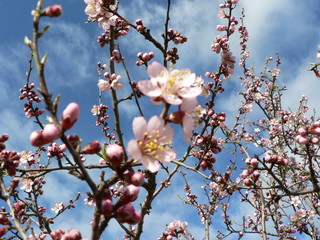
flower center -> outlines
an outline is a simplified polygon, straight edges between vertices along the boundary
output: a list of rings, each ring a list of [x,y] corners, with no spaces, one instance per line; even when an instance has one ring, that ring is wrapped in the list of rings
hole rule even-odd
[[[150,132],[145,132],[144,135],[144,140],[139,140],[138,143],[142,152],[143,155],[147,155],[156,159],[160,158],[159,157],[159,155],[157,155],[159,152],[167,149],[160,141],[166,139],[166,136],[162,136],[161,138],[160,131],[158,130],[153,130]]]

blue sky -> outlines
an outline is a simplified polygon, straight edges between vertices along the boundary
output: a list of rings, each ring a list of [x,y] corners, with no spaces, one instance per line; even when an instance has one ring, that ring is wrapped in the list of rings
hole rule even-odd
[[[257,72],[261,71],[266,57],[272,56],[279,50],[282,61],[280,81],[289,87],[284,98],[285,107],[295,108],[301,95],[307,95],[310,100],[310,107],[319,111],[319,95],[320,83],[313,74],[307,71],[308,63],[316,61],[317,46],[320,42],[320,1],[316,0],[258,0],[241,0],[235,15],[240,17],[241,7],[245,7],[245,21],[250,37],[248,45],[251,55],[248,64],[254,66]],[[100,48],[95,39],[103,32],[95,23],[84,24],[88,17],[84,14],[85,2],[76,0],[56,1],[47,0],[44,5],[59,3],[64,7],[64,15],[57,19],[46,19],[42,23],[52,26],[41,42],[42,53],[49,53],[46,73],[49,90],[55,94],[61,93],[60,112],[70,101],[79,102],[81,110],[81,117],[72,131],[76,132],[83,138],[85,143],[95,140],[103,141],[103,136],[95,125],[95,118],[90,111],[93,105],[98,103],[97,75],[96,66],[97,61],[107,62],[107,48]],[[28,149],[33,150],[28,141],[31,131],[39,129],[30,119],[26,119],[23,112],[23,101],[18,101],[19,89],[25,84],[25,73],[28,69],[29,50],[23,43],[24,35],[31,38],[32,26],[31,10],[35,7],[36,1],[17,0],[13,1],[5,0],[0,2],[0,105],[0,133],[10,133],[10,140],[7,145],[9,149],[23,150]],[[220,21],[217,16],[218,10],[218,1],[208,0],[186,0],[184,1],[172,1],[172,21],[170,26],[188,37],[188,42],[179,46],[180,60],[175,68],[189,68],[203,77],[206,71],[217,71],[220,57],[210,51],[210,45],[218,33],[214,28]],[[190,214],[186,213],[176,196],[178,191],[183,195],[182,182],[168,189],[169,196],[164,194],[160,196],[146,226],[144,239],[154,239],[163,232],[165,224],[175,219],[188,220],[192,219],[195,213],[190,207]],[[120,11],[131,23],[140,17],[149,29],[160,42],[165,17],[164,0],[151,1],[145,0],[137,1],[121,0]],[[157,60],[161,61],[161,55],[137,33],[131,31],[128,36],[120,40],[122,54],[126,57],[132,80],[137,81],[148,78],[144,68],[135,66],[137,52],[154,51]],[[239,69],[230,81],[225,83],[225,93],[217,98],[217,111],[226,111],[230,117],[239,104],[238,91],[241,82],[237,77]],[[53,174],[48,176],[47,188],[61,190],[61,200],[51,190],[47,197],[47,201],[67,201],[74,196],[73,189],[81,190],[85,186],[79,185],[77,180],[66,176],[70,181],[66,184]],[[70,227],[79,226],[87,237],[90,230],[89,222],[91,212],[78,208],[80,219],[75,211],[70,212],[66,221],[57,222],[57,226],[66,230]],[[139,113],[133,105],[123,103],[120,107],[123,114],[122,123],[125,128],[125,141],[132,139],[131,121]],[[190,230],[200,239],[204,230],[199,220],[190,221]],[[147,98],[145,99],[147,118],[160,113],[161,108],[152,106]],[[113,230],[106,233],[111,239],[123,237],[112,222]],[[238,39],[234,36],[232,42],[233,53],[238,56],[239,52]],[[104,104],[110,105],[110,97],[108,93],[103,93]],[[123,97],[128,94],[128,89],[119,90],[119,95]],[[37,77],[34,70],[31,81],[37,83]],[[182,144],[176,146],[181,153],[186,146]],[[126,79],[120,66],[117,70]],[[89,162],[98,162],[96,158],[90,158]],[[163,201],[169,203],[164,208]],[[218,166],[225,165],[218,161]],[[197,185],[201,185],[201,181],[197,181]],[[211,231],[215,231],[214,225]],[[231,116],[228,121],[232,122]]]

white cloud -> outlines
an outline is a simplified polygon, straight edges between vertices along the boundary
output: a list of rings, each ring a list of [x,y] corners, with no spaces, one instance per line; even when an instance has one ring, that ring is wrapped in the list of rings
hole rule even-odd
[[[46,65],[47,73],[46,75],[49,86],[53,87],[58,86],[70,87],[75,85],[80,86],[89,82],[93,82],[97,79],[96,64],[94,55],[98,49],[94,39],[90,38],[83,25],[67,22],[59,22],[53,24],[44,37],[46,39],[40,39],[40,47],[42,54],[48,54],[47,67]]]

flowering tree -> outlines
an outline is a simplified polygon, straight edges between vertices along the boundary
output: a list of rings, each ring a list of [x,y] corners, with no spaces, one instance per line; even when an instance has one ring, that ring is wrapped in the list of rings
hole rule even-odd
[[[267,58],[264,70],[258,74],[248,67],[247,61],[250,55],[247,46],[249,35],[245,25],[244,10],[239,20],[234,15],[239,0],[228,0],[220,4],[218,15],[224,23],[215,29],[221,33],[213,41],[211,49],[220,59],[220,66],[207,71],[204,79],[188,69],[178,69],[174,66],[179,60],[178,45],[187,42],[188,38],[170,27],[170,13],[171,1],[167,0],[166,16],[162,41],[158,41],[141,19],[131,22],[121,14],[121,4],[116,0],[85,0],[89,24],[97,23],[103,32],[97,41],[102,49],[108,49],[108,63],[97,63],[98,74],[99,102],[90,110],[96,118],[96,125],[103,128],[104,142],[95,140],[84,146],[85,137],[70,133],[79,118],[81,106],[73,101],[58,115],[58,109],[60,96],[51,94],[47,86],[45,69],[48,56],[40,54],[39,41],[45,38],[48,27],[42,27],[41,20],[46,17],[58,17],[63,13],[60,5],[44,6],[43,0],[39,0],[33,14],[33,35],[24,39],[31,52],[29,69],[24,87],[20,90],[26,116],[33,119],[38,130],[30,133],[30,142],[35,151],[7,151],[5,144],[9,137],[7,133],[0,136],[0,176],[2,210],[0,214],[0,236],[4,239],[83,239],[80,229],[56,229],[54,223],[64,217],[71,208],[77,208],[77,202],[83,196],[92,217],[88,222],[92,228],[90,239],[101,239],[111,220],[115,219],[123,231],[125,239],[143,239],[144,226],[156,198],[175,181],[183,182],[185,196],[181,198],[181,202],[195,208],[203,224],[202,238],[207,239],[245,239],[252,235],[264,239],[320,239],[319,219],[320,203],[319,164],[320,118],[308,113],[307,98],[301,97],[299,108],[295,111],[282,109],[282,97],[286,88],[277,82],[280,71],[280,57]],[[53,172],[65,179],[66,172],[87,186],[83,193],[75,192],[69,203],[50,203],[55,214],[52,218],[41,200],[46,193],[43,189],[47,175]],[[137,31],[144,40],[152,44],[155,52],[137,53],[136,71],[146,71],[149,79],[135,82],[131,80],[120,42],[121,38],[130,38],[129,30]],[[236,64],[240,66],[242,73],[240,77],[242,87],[239,91],[242,101],[234,116],[226,116],[226,112],[218,112],[215,107],[220,104],[216,97],[225,92],[224,86],[233,76]],[[158,239],[196,239],[188,229],[188,224],[184,220],[173,219],[165,226],[157,226]],[[138,107],[140,114],[132,120],[132,131],[122,124],[123,117],[119,105],[125,103]],[[231,50],[230,40],[238,31],[242,57],[237,61]],[[247,215],[235,218],[230,214],[236,202],[249,210]],[[312,63],[309,70],[319,77],[320,51],[317,55],[318,63]],[[230,160],[223,170],[215,167],[217,161],[221,161],[220,157]],[[143,103],[145,98],[157,107],[153,115]],[[98,161],[93,165],[85,163],[88,155],[94,155]],[[39,82],[33,83],[29,82],[35,66]],[[194,178],[204,181],[201,188],[194,190]],[[118,93],[126,87],[129,93],[128,97],[120,98]],[[216,227],[217,220],[223,222],[213,235],[210,231],[211,227]],[[112,102],[103,104],[105,94],[111,95]],[[177,150],[180,145],[187,146],[182,153]],[[120,69],[125,70],[126,76],[120,76]],[[46,119],[42,118],[45,113],[49,115]],[[127,139],[133,132],[133,139]],[[113,116],[111,122],[108,113]],[[153,61],[156,56],[160,61]]]

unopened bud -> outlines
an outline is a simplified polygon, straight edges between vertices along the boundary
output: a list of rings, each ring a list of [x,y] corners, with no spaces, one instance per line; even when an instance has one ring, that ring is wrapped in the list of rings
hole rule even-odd
[[[139,191],[140,193],[140,188],[136,186],[131,184],[126,187],[126,189],[120,199],[123,204],[125,204],[135,201],[138,197]]]
[[[50,142],[50,140],[44,138],[41,131],[33,131],[30,136],[30,142],[33,146],[38,147],[42,146]]]
[[[62,119],[61,124],[64,130],[67,130],[71,128],[77,120],[79,116],[80,111],[79,107],[77,103],[71,102],[63,112],[62,115]]]
[[[104,216],[110,216],[112,214],[113,208],[112,200],[108,199],[104,200],[103,199],[102,206],[102,211]]]
[[[52,141],[58,139],[60,137],[61,133],[60,129],[54,124],[50,124],[52,123],[48,124],[44,127],[44,128],[42,132],[42,134],[43,138],[49,141]]]
[[[117,168],[120,167],[121,164],[123,160],[124,154],[123,148],[120,146],[116,144],[112,144],[107,147],[106,154],[108,159],[111,163],[113,167]]]
[[[101,146],[99,142],[98,141],[94,141],[88,144],[83,148],[81,152],[84,154],[95,154],[100,152],[101,150]]]
[[[144,181],[144,176],[142,172],[138,171],[136,172],[135,172],[131,175],[130,179],[130,183],[136,186],[140,186],[143,185]]]
[[[58,17],[62,15],[62,6],[58,4],[56,4],[51,6],[50,6],[44,9],[44,15],[50,17]]]
[[[116,217],[118,221],[122,223],[126,223],[127,221],[132,219],[135,214],[135,210],[133,206],[128,204],[122,206],[117,209],[117,215]]]
[[[172,122],[178,124],[182,124],[184,115],[185,115],[185,113],[181,111],[176,111],[178,112],[174,112],[168,115],[166,119],[167,121]]]

